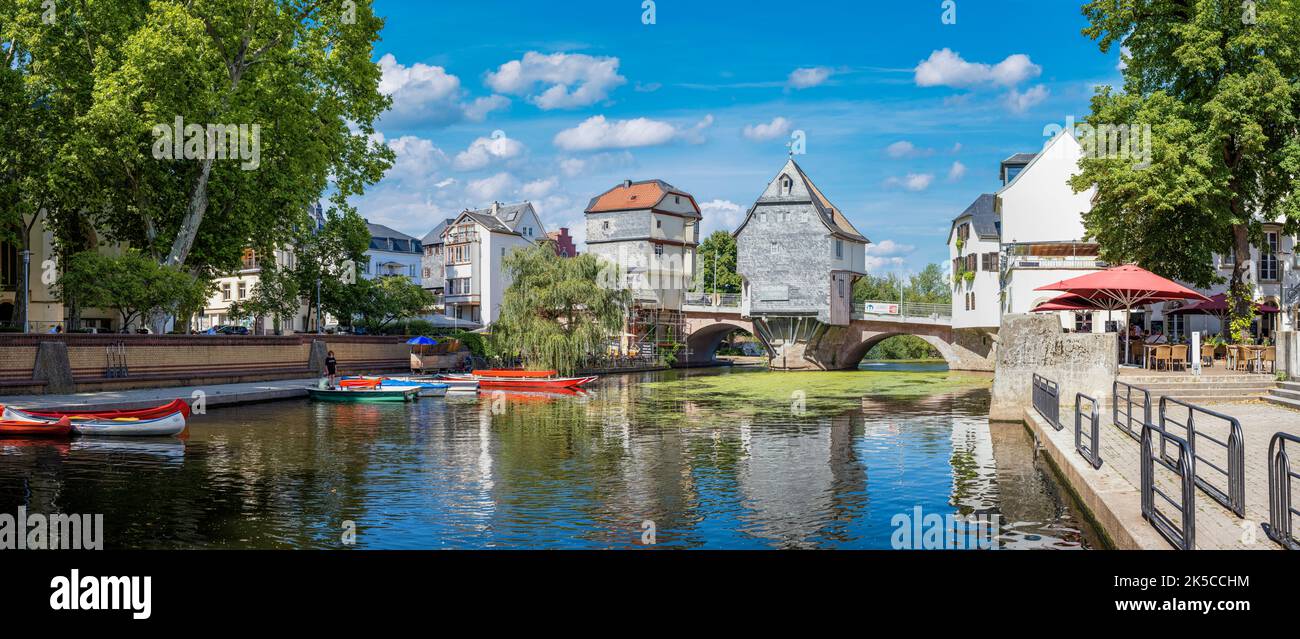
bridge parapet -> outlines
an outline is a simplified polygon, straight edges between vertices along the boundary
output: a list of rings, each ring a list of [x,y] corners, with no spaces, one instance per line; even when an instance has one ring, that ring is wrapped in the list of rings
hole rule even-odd
[[[922,303],[869,300],[858,305],[851,317],[856,320],[863,320],[941,325],[951,325],[952,321],[951,304]]]

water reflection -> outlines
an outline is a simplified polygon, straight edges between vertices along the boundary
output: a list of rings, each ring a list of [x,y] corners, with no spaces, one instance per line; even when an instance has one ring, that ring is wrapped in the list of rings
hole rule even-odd
[[[106,546],[161,548],[209,547],[340,548],[345,521],[355,522],[360,548],[641,548],[643,522],[653,521],[658,548],[889,548],[893,516],[921,505],[927,513],[1001,514],[1004,548],[1092,546],[1092,536],[1034,452],[1023,427],[987,424],[988,390],[972,387],[904,398],[873,394],[871,380],[890,373],[859,373],[863,389],[831,410],[792,411],[785,398],[768,402],[742,393],[700,393],[699,375],[732,375],[725,389],[773,383],[772,372],[694,371],[605,378],[587,394],[558,397],[529,395],[429,398],[410,404],[321,404],[286,402],[222,409],[195,418],[187,441],[76,440],[70,443],[0,440],[0,508],[105,514]]]

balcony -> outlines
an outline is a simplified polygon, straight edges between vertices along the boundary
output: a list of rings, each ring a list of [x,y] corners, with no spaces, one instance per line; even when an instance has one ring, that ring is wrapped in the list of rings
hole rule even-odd
[[[445,244],[449,245],[479,242],[479,237],[477,231],[459,231],[447,234]]]
[[[473,293],[465,293],[461,294],[445,294],[444,299],[445,305],[475,305],[480,304],[481,294]]]
[[[1087,270],[1105,269],[1110,266],[1106,261],[1091,257],[1046,257],[1024,256],[1014,256],[1007,258],[1007,269],[1064,269]]]

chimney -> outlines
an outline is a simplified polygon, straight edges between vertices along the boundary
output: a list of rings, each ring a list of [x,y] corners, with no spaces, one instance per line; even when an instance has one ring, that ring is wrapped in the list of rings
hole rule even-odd
[[[498,201],[494,201],[492,205],[491,211],[493,216],[499,216],[500,204]]]
[[[626,180],[622,183],[624,188],[629,188],[632,184],[632,180],[628,179],[624,179]]]

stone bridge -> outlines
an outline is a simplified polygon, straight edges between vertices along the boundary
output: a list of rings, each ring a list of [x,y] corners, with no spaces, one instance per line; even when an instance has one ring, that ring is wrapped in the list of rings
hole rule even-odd
[[[953,370],[993,371],[995,337],[968,329],[952,329],[950,318],[936,314],[924,317],[904,314],[855,313],[848,326],[820,326],[808,340],[796,340],[787,345],[770,343],[763,330],[755,331],[753,318],[742,317],[740,306],[687,305],[682,308],[686,318],[688,357],[687,362],[692,365],[704,365],[714,362],[717,348],[730,333],[742,330],[755,336],[767,349],[771,368],[791,370],[841,370],[856,369],[869,350],[884,339],[901,335],[915,335],[933,346]]]

